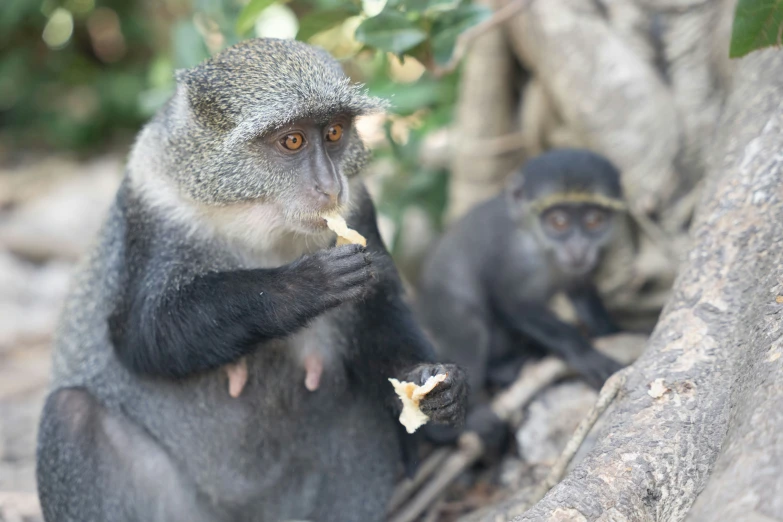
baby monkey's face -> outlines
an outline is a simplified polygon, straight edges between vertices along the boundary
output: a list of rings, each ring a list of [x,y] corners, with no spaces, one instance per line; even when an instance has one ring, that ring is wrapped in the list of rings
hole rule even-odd
[[[579,276],[589,273],[597,267],[600,257],[600,251],[610,240],[613,227],[614,211],[595,205],[556,205],[541,213],[539,223],[545,239],[554,253],[556,261],[560,269],[567,274]]]

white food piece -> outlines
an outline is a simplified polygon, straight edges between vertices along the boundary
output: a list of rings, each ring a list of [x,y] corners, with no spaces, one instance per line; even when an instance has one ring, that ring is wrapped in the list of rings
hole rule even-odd
[[[336,233],[338,237],[337,239],[336,246],[346,245],[347,244],[358,244],[366,247],[366,239],[356,231],[348,227],[345,220],[342,216],[335,214],[324,216],[328,228]]]
[[[419,405],[420,401],[438,385],[447,378],[448,374],[440,374],[429,377],[423,385],[419,386],[411,382],[402,382],[392,378],[389,379],[403,403],[403,408],[399,418],[400,423],[404,426],[409,434],[414,433],[417,429],[428,421],[429,417],[420,410]]]

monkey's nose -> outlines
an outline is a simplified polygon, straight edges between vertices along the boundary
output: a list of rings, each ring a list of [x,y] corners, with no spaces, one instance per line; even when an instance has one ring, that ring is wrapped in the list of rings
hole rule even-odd
[[[333,183],[334,184],[323,185],[319,183],[315,183],[315,191],[321,203],[326,206],[333,206],[338,202],[341,190],[339,184]]]

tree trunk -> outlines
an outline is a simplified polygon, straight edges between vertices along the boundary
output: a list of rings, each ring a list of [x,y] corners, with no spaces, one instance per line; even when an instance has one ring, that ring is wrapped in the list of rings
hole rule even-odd
[[[783,521],[783,257],[783,51],[760,51],[738,62],[731,92],[717,128],[704,196],[692,231],[693,246],[644,355],[634,365],[623,389],[606,416],[605,427],[592,451],[567,477],[530,510],[519,516],[521,505],[503,507],[484,520],[545,521],[682,521]],[[655,394],[649,385],[662,378],[665,388]]]
[[[504,154],[489,153],[482,147],[496,138],[509,134],[514,128],[514,118],[513,59],[501,28],[496,28],[477,38],[467,54],[460,79],[460,94],[456,109],[456,124],[453,131],[453,156],[449,186],[449,197],[446,220],[453,221],[477,204],[496,195],[501,189],[508,174],[518,164],[518,155],[515,150]],[[498,3],[491,0],[476,0],[481,4],[496,8]]]

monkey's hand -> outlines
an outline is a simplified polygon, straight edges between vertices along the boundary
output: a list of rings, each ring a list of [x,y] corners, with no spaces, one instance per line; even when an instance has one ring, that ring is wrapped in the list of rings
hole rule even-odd
[[[325,310],[365,296],[369,288],[373,275],[370,257],[362,246],[353,244],[322,250],[302,258],[289,265],[294,283],[302,289],[302,299],[293,296],[300,306],[310,303],[314,305],[313,315],[317,315]]]
[[[590,385],[599,391],[607,379],[616,372],[623,368],[622,364],[596,350],[593,349],[582,353],[579,356],[567,361],[586,381]]]
[[[419,407],[433,422],[458,427],[463,426],[467,409],[468,387],[466,374],[457,365],[447,364],[435,364],[421,364],[408,373],[404,380],[422,385],[426,382],[429,377],[440,374],[448,374],[447,378],[420,400]]]

